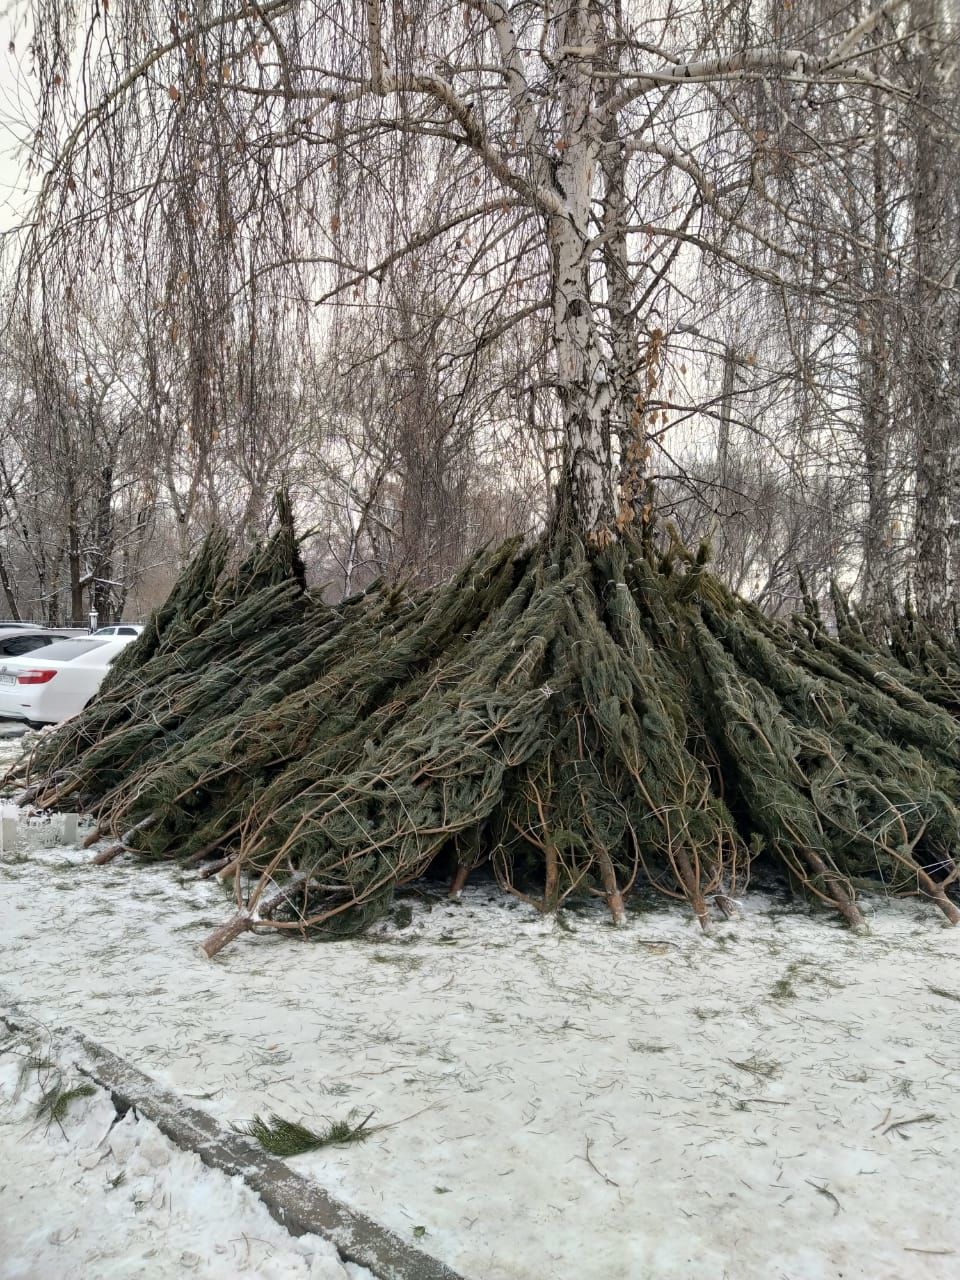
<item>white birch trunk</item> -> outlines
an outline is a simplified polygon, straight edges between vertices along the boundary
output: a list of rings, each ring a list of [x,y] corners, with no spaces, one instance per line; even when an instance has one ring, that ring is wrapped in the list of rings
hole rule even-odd
[[[642,517],[646,460],[645,391],[641,383],[634,286],[625,230],[630,221],[626,191],[627,147],[616,111],[610,111],[603,124],[601,165],[603,178],[602,226],[603,234],[603,267],[610,348],[609,380],[611,393],[610,432],[618,453],[617,483],[621,522]],[[615,75],[621,71],[621,46],[613,45],[602,67],[615,86]],[[612,11],[616,30],[624,29],[621,0],[614,0]],[[606,105],[617,95],[615,87],[607,93]]]
[[[597,181],[600,143],[593,111],[592,58],[567,53],[560,84],[563,128],[553,181],[563,201],[563,213],[548,217],[547,236],[551,259],[554,334],[556,342],[558,382],[563,411],[567,453],[565,483],[573,519],[588,541],[603,546],[616,536],[617,499],[611,417],[613,402],[607,360],[598,334],[590,281],[590,212]],[[559,19],[558,45],[571,49],[594,46],[591,9],[580,0]]]
[[[915,0],[914,11],[919,36],[916,177],[913,201],[916,253],[910,372],[917,457],[915,509],[916,556],[915,587],[919,611],[939,629],[949,626],[951,608],[958,600],[960,566],[960,328],[956,304],[950,292],[938,285],[944,262],[950,262],[955,248],[956,178],[955,148],[940,118],[939,107],[949,89],[936,58],[937,40],[942,34],[944,18],[940,0]]]
[[[890,474],[892,439],[891,402],[893,367],[890,336],[893,319],[893,305],[885,288],[889,244],[888,179],[885,153],[882,143],[885,124],[885,106],[880,92],[872,90],[872,116],[877,138],[872,157],[873,196],[872,207],[872,254],[864,270],[865,291],[869,297],[869,323],[863,326],[859,343],[860,380],[863,409],[862,431],[866,498],[866,517],[863,535],[863,603],[871,613],[882,609],[889,598],[891,500],[890,495]]]

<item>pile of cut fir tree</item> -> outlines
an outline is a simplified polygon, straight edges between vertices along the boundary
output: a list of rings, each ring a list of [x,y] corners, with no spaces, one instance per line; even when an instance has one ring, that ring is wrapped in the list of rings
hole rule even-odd
[[[665,556],[629,538],[599,550],[556,528],[531,548],[515,541],[476,554],[450,581],[423,591],[379,583],[331,608],[306,589],[289,509],[284,503],[273,540],[231,569],[226,538],[212,533],[139,640],[126,649],[87,711],[41,740],[23,769],[24,802],[91,813],[100,863],[122,853],[145,859],[175,859],[233,884],[238,910],[204,945],[210,955],[251,927],[348,935],[385,912],[396,889],[429,871],[447,875],[456,894],[476,867],[486,863],[502,887],[551,912],[573,894],[599,894],[619,922],[629,892],[644,884],[687,902],[704,927],[761,857],[782,867],[795,889],[858,926],[857,889],[919,895],[956,924],[960,803],[960,669],[955,651],[908,618],[879,640],[838,600],[839,634],[829,635],[813,607],[789,625],[774,623],[726,589],[697,558],[677,548]]]

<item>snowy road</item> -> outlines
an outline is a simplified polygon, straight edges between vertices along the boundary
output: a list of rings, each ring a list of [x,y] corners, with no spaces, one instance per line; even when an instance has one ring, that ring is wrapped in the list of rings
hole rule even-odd
[[[372,1111],[378,1130],[365,1143],[321,1151],[290,1162],[345,1200],[475,1280],[947,1280],[960,1270],[960,1229],[952,1205],[960,1168],[957,1134],[960,1117],[960,934],[916,902],[883,908],[865,938],[764,897],[747,898],[746,913],[702,939],[679,908],[633,914],[623,931],[610,929],[601,913],[572,916],[570,932],[485,889],[466,893],[462,905],[426,901],[364,940],[326,945],[247,936],[209,963],[196,944],[226,913],[221,889],[168,867],[90,866],[86,855],[55,847],[25,860],[0,860],[1,981],[52,1023],[72,1024],[228,1123],[272,1111],[311,1125]],[[23,1250],[30,1222],[10,1193],[50,1166],[50,1220],[63,1266],[46,1275],[101,1275],[77,1266],[74,1241],[60,1233],[59,1205],[81,1176],[50,1134],[9,1151],[0,1199],[6,1250]],[[175,1247],[196,1254],[205,1228],[182,1226]],[[103,1272],[112,1276],[170,1276],[164,1269]],[[261,1268],[264,1277],[315,1273]]]

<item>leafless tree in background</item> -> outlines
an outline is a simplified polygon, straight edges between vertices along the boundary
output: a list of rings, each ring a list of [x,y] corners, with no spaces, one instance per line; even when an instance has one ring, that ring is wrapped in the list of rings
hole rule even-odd
[[[151,519],[178,532],[180,554],[212,518],[255,533],[270,486],[288,479],[313,511],[343,589],[379,571],[433,578],[506,522],[550,519],[551,487],[589,540],[602,545],[647,511],[645,480],[651,474],[686,536],[711,533],[728,576],[778,608],[795,563],[856,582],[871,603],[913,569],[921,607],[936,616],[957,590],[951,555],[959,497],[950,434],[957,373],[957,222],[950,166],[956,137],[955,12],[946,0],[894,0],[873,8],[825,0],[800,7],[574,0],[563,6],[429,0],[403,5],[276,0],[235,7],[139,0],[118,13],[94,4],[33,0],[29,54],[39,82],[35,159],[44,174],[35,220],[10,257],[11,310],[52,367],[77,347],[70,317],[92,291],[130,317],[128,393],[155,480]],[[42,412],[45,433],[76,430],[52,390]],[[893,368],[902,343],[910,350],[909,371]]]

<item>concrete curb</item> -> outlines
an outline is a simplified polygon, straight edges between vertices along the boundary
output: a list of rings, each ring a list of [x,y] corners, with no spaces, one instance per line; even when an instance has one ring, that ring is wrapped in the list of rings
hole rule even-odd
[[[12,1032],[44,1041],[60,1060],[68,1060],[82,1074],[111,1093],[116,1103],[135,1107],[179,1147],[197,1153],[205,1164],[230,1176],[239,1175],[263,1201],[271,1215],[293,1235],[316,1234],[333,1242],[344,1260],[365,1266],[380,1280],[463,1280],[457,1273],[365,1215],[343,1204],[314,1182],[290,1170],[283,1161],[267,1154],[252,1140],[234,1132],[72,1027],[50,1028],[0,986],[0,1022]]]

